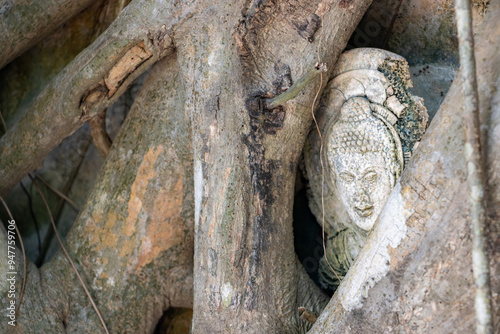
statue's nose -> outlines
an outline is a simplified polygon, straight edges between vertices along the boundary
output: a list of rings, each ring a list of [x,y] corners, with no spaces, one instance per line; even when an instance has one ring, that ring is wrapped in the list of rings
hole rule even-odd
[[[358,186],[355,193],[354,197],[354,201],[356,206],[363,204],[369,204],[371,203],[370,198],[365,188],[363,187]]]

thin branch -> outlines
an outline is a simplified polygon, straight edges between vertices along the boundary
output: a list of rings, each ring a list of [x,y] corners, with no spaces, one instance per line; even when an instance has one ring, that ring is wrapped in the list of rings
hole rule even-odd
[[[63,194],[67,196],[69,193],[85,158],[86,153],[91,143],[91,139],[89,138],[84,145],[79,156],[79,160],[76,164],[71,173],[62,191]],[[40,268],[43,263],[49,249],[54,236],[54,232],[53,229],[49,229],[46,234],[41,248],[41,251],[36,261],[36,265]],[[56,223],[56,227],[58,227],[60,222],[65,202],[64,198],[61,198],[56,209],[56,217],[55,221]]]
[[[476,322],[476,332],[480,334],[493,333],[493,324],[491,310],[491,301],[492,297],[490,283],[489,262],[487,250],[487,243],[485,219],[484,180],[484,167],[482,161],[480,137],[479,104],[473,34],[472,29],[471,8],[469,0],[456,0],[455,4],[461,68],[463,79],[464,107],[463,124],[465,135],[465,147],[464,151],[468,170],[467,179],[469,190],[470,213],[472,236],[472,264],[476,290],[475,300]]]
[[[89,121],[91,134],[92,136],[92,140],[94,144],[104,158],[107,157],[112,144],[112,142],[109,136],[106,131],[106,125],[105,121],[106,115],[106,109],[105,109]]]
[[[264,108],[269,110],[277,107],[283,104],[296,97],[304,87],[305,87],[315,78],[322,73],[327,71],[327,67],[325,63],[320,64],[318,63],[314,68],[309,71],[300,78],[286,91],[275,97],[266,99],[264,101]]]
[[[44,185],[61,198],[63,199],[78,213],[80,210],[75,202],[74,202],[60,191],[53,187],[43,178],[35,171],[33,174],[34,174],[36,178],[40,180]]]
[[[55,234],[66,257],[70,263],[76,275],[87,295],[102,324],[104,329],[107,334],[109,334],[109,332],[103,318],[102,318],[101,314],[94,301],[86,285],[80,275],[74,263],[70,257],[57,231],[55,223],[51,212],[47,202],[43,194],[37,184],[35,179],[30,176],[33,184],[37,189],[44,203],[49,215],[50,221],[54,230]]]

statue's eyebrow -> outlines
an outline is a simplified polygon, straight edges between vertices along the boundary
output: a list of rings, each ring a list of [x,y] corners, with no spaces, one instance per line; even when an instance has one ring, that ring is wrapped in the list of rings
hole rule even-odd
[[[349,171],[343,171],[337,174],[340,176],[344,174],[346,174],[354,178],[357,176],[353,173]]]
[[[377,174],[377,171],[371,166],[370,166],[365,170],[364,170],[362,174],[364,178],[368,173],[373,173]]]

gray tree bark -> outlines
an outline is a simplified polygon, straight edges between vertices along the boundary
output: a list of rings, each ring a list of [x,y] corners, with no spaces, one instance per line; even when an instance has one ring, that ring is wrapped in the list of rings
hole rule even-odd
[[[149,333],[153,331],[160,317],[168,307],[191,307],[192,303],[193,201],[192,170],[189,121],[183,110],[183,82],[178,79],[176,59],[172,58],[157,64],[138,96],[127,120],[116,140],[116,147],[110,154],[87,204],[82,210],[65,243],[91,291],[110,331],[116,333]],[[62,252],[39,270],[33,264],[29,265],[26,294],[20,310],[18,326],[14,328],[17,333],[97,333],[102,331],[101,325],[84,292]],[[18,271],[17,283],[22,282],[22,270]],[[3,321],[0,326],[6,331],[9,327]],[[1,303],[8,302],[3,297]]]
[[[0,140],[0,178],[4,181],[0,186],[0,194],[5,194],[29,172],[38,166],[53,148],[105,108],[115,102],[134,80],[148,69],[157,61],[173,51],[172,40],[174,28],[185,20],[187,16],[192,15],[194,6],[187,5],[176,8],[174,1],[166,2],[158,0],[146,3],[135,1],[129,5],[111,25],[93,44],[83,51],[62,71],[47,86],[33,102],[21,112],[20,118]]]
[[[38,1],[21,0],[11,1],[7,0],[0,3],[0,29],[1,33],[0,40],[1,49],[0,50],[0,69],[8,63],[41,40],[44,37],[59,26],[92,3],[94,0],[55,0],[48,1],[44,0]]]

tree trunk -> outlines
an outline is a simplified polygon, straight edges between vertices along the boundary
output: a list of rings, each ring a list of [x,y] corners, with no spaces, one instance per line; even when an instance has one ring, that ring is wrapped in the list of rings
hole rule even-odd
[[[306,87],[296,99],[271,110],[262,109],[262,100],[269,95],[276,96],[312,69],[319,58],[331,68],[367,6],[368,1],[353,1],[347,5],[342,1],[332,1],[329,12],[322,12],[324,3],[311,3],[304,7],[290,4],[285,6],[272,2],[254,3],[241,14],[242,3],[231,6],[221,6],[206,13],[208,20],[201,19],[197,31],[186,32],[187,37],[178,52],[184,59],[182,69],[189,87],[186,108],[192,118],[194,157],[195,211],[194,315],[192,333],[230,332],[235,333],[296,333],[304,327],[304,322],[298,318],[298,274],[293,246],[292,215],[295,175],[303,144],[312,120],[311,112],[317,95],[326,82],[326,74]],[[321,309],[322,294],[318,293],[311,308],[318,313]],[[303,26],[315,28],[302,30]]]

